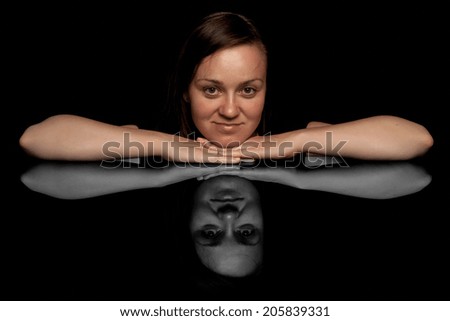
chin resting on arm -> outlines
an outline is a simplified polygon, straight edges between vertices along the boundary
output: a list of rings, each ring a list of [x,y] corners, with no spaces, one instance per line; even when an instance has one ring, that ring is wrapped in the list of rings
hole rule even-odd
[[[35,157],[47,160],[80,161],[111,160],[119,160],[125,158],[132,158],[153,156],[162,157],[169,160],[183,162],[208,163],[239,163],[240,158],[220,154],[216,151],[212,152],[197,142],[187,138],[156,131],[139,129],[134,125],[117,126],[73,115],[58,115],[49,118],[40,123],[30,126],[23,134],[19,142],[22,148],[29,154]]]
[[[402,118],[391,116],[375,116],[349,122],[332,125],[318,122],[311,122],[306,129],[295,131],[296,143],[300,147],[302,152],[308,152],[333,156],[339,156],[370,160],[408,160],[425,154],[433,145],[433,139],[427,129],[421,125]]]

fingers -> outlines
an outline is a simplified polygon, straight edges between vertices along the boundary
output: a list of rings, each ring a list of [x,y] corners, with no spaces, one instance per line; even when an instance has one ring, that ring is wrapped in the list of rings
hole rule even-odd
[[[209,141],[203,138],[197,138],[196,141],[198,142],[205,148],[212,152],[216,152],[218,156],[219,155],[227,157],[238,158],[242,160],[254,161],[258,156],[258,150],[259,144],[256,142],[247,142],[237,147],[231,148],[222,148],[215,145]]]
[[[214,150],[216,151],[220,149],[209,141],[203,138],[197,138],[197,142],[199,142],[203,147],[208,149],[210,150]]]
[[[214,149],[204,148],[202,144],[202,147],[196,150],[197,152],[194,157],[199,163],[203,163],[208,164],[206,163],[219,164],[236,164],[240,163],[241,159],[240,157],[236,157],[230,154],[224,154],[222,149]]]
[[[235,151],[234,153],[232,149],[222,148],[221,148],[215,145],[209,141],[203,138],[197,138],[196,142],[199,142],[202,146],[204,148],[208,150],[208,152],[214,153],[218,156],[228,157],[235,158],[240,158],[240,156],[239,152]]]
[[[247,162],[252,162],[256,160],[254,159],[260,159],[261,157],[260,152],[258,148],[248,147],[242,146],[242,145],[235,148],[225,151],[225,154],[230,156],[233,157],[239,157],[242,161]]]
[[[177,137],[176,141],[172,142],[170,150],[168,152],[167,159],[186,163],[220,164],[237,164],[241,161],[241,157],[232,155],[230,152],[227,152],[223,149],[217,147],[207,140],[202,138],[197,139],[194,141],[181,137]]]
[[[238,173],[232,172],[217,172],[219,173],[215,173],[202,176],[198,177],[197,176],[197,180],[201,181],[202,180],[207,180],[214,177],[226,175],[230,175],[239,176]]]
[[[240,168],[238,167],[222,167],[215,172],[197,177],[197,180],[206,180],[215,177],[225,175],[230,175],[239,176],[240,172]]]
[[[215,157],[211,157],[203,158],[196,162],[200,163],[209,164],[207,163],[214,164],[239,164],[241,161],[241,159],[236,157],[222,156],[217,156]]]
[[[206,143],[210,142],[209,141],[203,138],[199,137],[200,138],[195,139],[203,145]]]

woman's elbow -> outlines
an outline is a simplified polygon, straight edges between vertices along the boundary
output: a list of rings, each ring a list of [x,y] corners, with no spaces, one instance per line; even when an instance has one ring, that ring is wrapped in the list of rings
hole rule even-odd
[[[431,149],[434,144],[434,140],[432,136],[429,132],[425,127],[422,127],[422,132],[417,139],[417,143],[419,147],[418,149],[419,151],[418,152],[419,156],[424,154],[428,152]]]
[[[50,155],[48,154],[49,148],[50,143],[46,137],[42,132],[41,124],[36,124],[29,127],[24,131],[19,140],[19,144],[22,149],[29,155],[37,158],[46,159],[51,159]]]
[[[29,127],[24,131],[19,140],[19,144],[22,149],[29,154],[33,155],[33,146],[35,146],[33,134],[32,135],[34,125],[33,125]]]
[[[39,123],[34,124],[28,127],[23,133],[19,139],[19,144],[24,151],[30,155],[39,158],[50,159],[51,155],[48,153],[52,151],[52,146],[66,129],[68,125],[74,117],[70,115],[56,115],[50,117]]]
[[[403,138],[398,140],[402,146],[397,146],[404,151],[400,155],[403,160],[410,159],[421,156],[427,153],[432,147],[434,143],[434,139],[426,127],[420,124],[407,120],[402,119],[397,117],[390,117],[386,119],[391,120],[391,124],[393,124],[394,128],[401,128],[400,132],[397,133]]]
[[[434,143],[434,140],[432,136],[428,131],[428,130],[421,126],[419,133],[415,135],[413,140],[409,139],[408,145],[410,146],[405,148],[405,153],[401,159],[403,160],[407,160],[422,156],[426,154],[432,147]]]

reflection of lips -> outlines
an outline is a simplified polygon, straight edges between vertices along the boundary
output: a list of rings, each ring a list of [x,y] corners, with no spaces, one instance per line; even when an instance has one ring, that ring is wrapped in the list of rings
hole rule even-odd
[[[228,198],[218,199],[210,199],[210,201],[215,202],[223,202],[230,203],[240,201],[245,199],[243,198],[230,198],[226,197]]]
[[[245,198],[239,197],[235,197],[228,194],[229,195],[223,195],[223,197],[217,197],[210,199],[209,205],[213,211],[217,213],[226,211],[241,212],[244,208],[247,202]]]

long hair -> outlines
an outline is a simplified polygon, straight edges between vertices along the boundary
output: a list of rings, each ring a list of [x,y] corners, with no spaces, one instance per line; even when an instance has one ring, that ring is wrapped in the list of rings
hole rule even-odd
[[[234,47],[239,45],[248,44],[257,44],[265,54],[267,60],[267,51],[259,32],[251,20],[242,15],[230,12],[218,12],[209,15],[203,18],[200,23],[191,33],[186,40],[181,50],[173,73],[169,84],[168,101],[168,109],[177,115],[180,134],[186,137],[190,134],[197,131],[193,122],[190,108],[190,104],[184,97],[195,74],[200,63],[206,57],[221,49]],[[262,134],[264,131],[265,116],[263,111],[263,116],[258,129],[258,134]]]

